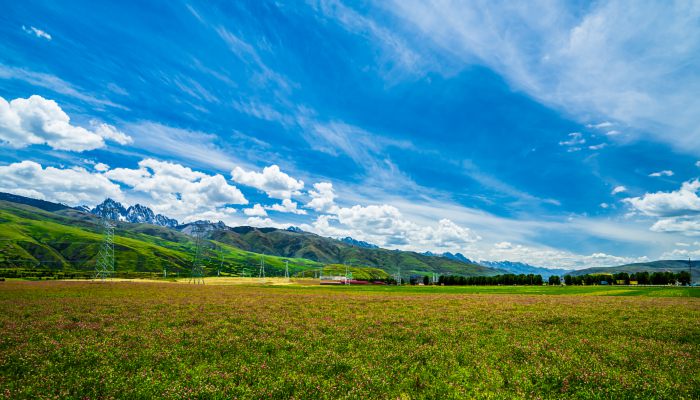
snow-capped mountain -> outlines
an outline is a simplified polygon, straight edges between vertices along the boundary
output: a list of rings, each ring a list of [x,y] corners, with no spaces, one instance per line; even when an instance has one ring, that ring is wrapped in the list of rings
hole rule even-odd
[[[338,240],[340,240],[340,241],[353,246],[365,248],[374,249],[379,248],[378,246],[367,242],[354,239],[351,237],[346,237]]]
[[[539,274],[545,279],[552,275],[562,276],[571,272],[571,270],[539,267],[534,266],[520,262],[504,261],[482,261],[478,263],[488,267],[502,269],[514,274]]]
[[[138,204],[126,208],[120,203],[109,198],[102,203],[93,208],[90,212],[101,217],[123,222],[140,223],[145,223],[173,228],[178,225],[178,221],[161,214],[156,214],[148,207]]]

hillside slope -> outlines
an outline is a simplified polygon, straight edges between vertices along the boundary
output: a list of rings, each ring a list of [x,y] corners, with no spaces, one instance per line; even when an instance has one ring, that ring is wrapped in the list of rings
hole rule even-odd
[[[34,268],[69,271],[89,271],[95,268],[96,257],[102,240],[101,226],[95,216],[72,209],[62,209],[56,212],[49,212],[27,205],[4,201],[0,201],[0,268]],[[114,240],[116,257],[115,268],[122,273],[162,272],[166,268],[170,273],[187,274],[191,266],[195,245],[191,237],[167,228],[145,224],[117,223]],[[262,256],[222,243],[206,241],[202,259],[208,274],[215,274],[220,267],[223,273],[249,276],[257,274]],[[320,263],[304,259],[267,256],[265,260],[267,275],[283,275],[285,259],[289,261],[289,267],[292,274],[302,271],[321,267]]]
[[[495,275],[504,271],[476,264],[440,257],[430,256],[414,252],[390,250],[379,248],[371,248],[349,244],[343,241],[324,237],[308,232],[299,232],[295,230],[284,230],[272,228],[257,228],[244,226],[221,230],[212,231],[209,235],[211,239],[250,251],[284,257],[296,257],[308,259],[323,263],[344,263],[379,268],[393,274],[401,267],[402,273],[412,273],[435,272],[442,274],[454,274],[474,276]]]
[[[642,263],[636,263],[610,267],[603,267],[589,268],[572,271],[570,274],[575,276],[587,274],[613,273],[628,272],[626,273],[647,272],[669,272],[678,273],[682,271],[688,271],[689,267],[688,260],[659,260]],[[700,279],[700,261],[692,261],[692,275],[694,280]]]
[[[270,274],[282,275],[284,260],[288,260],[292,273],[318,268],[325,264],[343,263],[357,267],[374,267],[392,275],[400,268],[404,275],[435,272],[443,274],[455,274],[471,276],[493,275],[504,271],[475,264],[415,253],[359,246],[297,230],[244,227],[229,228],[222,224],[210,224],[214,228],[207,233],[204,261],[209,272],[219,270],[228,274],[256,274],[263,254]],[[16,196],[7,196],[8,201],[0,200],[0,268],[39,268],[88,271],[94,268],[102,237],[100,221],[95,215],[62,205]],[[117,270],[131,272],[162,272],[164,268],[173,273],[188,273],[195,245],[187,225],[177,226],[180,231],[162,226],[116,221],[115,242]]]

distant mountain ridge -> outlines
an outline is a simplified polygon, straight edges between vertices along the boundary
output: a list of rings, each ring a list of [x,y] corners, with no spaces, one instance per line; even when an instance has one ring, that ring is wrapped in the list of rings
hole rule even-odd
[[[136,223],[145,223],[172,228],[174,228],[179,225],[177,220],[168,217],[161,214],[155,214],[149,207],[138,204],[126,208],[120,203],[112,199],[108,198],[91,210],[90,213],[105,218],[117,221]]]
[[[700,280],[700,261],[691,261],[689,266],[689,260],[658,260],[648,262],[627,264],[613,267],[594,267],[571,271],[570,274],[576,276],[588,274],[597,274],[608,273],[608,274],[624,272],[630,273],[645,272],[669,272],[678,273],[681,271],[687,271],[691,272],[694,281]]]
[[[504,261],[481,261],[478,263],[489,267],[502,269],[514,274],[531,274],[540,275],[545,279],[551,276],[562,276],[572,272],[572,270],[551,268],[539,267],[520,262]]]
[[[347,244],[355,246],[364,248],[375,249],[379,248],[379,246],[363,241],[353,239],[353,238],[349,236],[338,240]]]

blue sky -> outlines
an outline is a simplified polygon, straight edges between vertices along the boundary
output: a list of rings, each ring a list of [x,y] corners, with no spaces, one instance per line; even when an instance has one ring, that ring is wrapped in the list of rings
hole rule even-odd
[[[234,225],[295,226],[327,236],[351,236],[390,248],[461,252],[473,259],[524,261],[543,266],[584,267],[649,259],[700,256],[700,201],[696,179],[700,176],[700,7],[695,3],[574,2],[513,4],[493,2],[340,2],[172,2],[162,3],[9,2],[0,18],[0,190],[74,204],[95,204],[110,195],[127,204],[142,203],[179,220],[212,219]]]

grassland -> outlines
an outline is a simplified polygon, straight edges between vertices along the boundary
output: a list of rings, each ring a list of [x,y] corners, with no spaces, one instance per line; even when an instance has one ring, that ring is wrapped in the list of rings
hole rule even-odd
[[[414,287],[410,288],[223,285],[195,285],[143,282],[38,282],[0,281],[0,394],[10,398],[394,398],[700,398],[700,304],[695,289],[657,288],[610,288]]]

